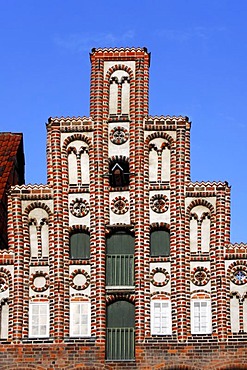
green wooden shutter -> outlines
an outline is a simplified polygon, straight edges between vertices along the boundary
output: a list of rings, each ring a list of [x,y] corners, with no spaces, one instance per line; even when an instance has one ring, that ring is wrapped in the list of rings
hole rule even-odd
[[[123,231],[118,231],[112,235],[107,240],[107,245],[106,268],[106,286],[134,286],[134,237],[127,233]]]
[[[169,231],[165,230],[156,230],[151,233],[150,240],[150,250],[151,256],[155,257],[156,256],[169,256],[170,254],[170,236]]]
[[[71,235],[70,240],[70,258],[73,259],[86,259],[90,258],[90,237],[88,234],[84,233],[76,233]]]

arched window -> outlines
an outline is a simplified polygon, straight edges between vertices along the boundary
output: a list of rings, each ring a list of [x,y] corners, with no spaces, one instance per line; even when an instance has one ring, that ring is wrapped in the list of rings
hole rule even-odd
[[[73,259],[89,259],[90,257],[90,238],[89,234],[83,232],[79,232],[77,233],[73,233],[70,237],[70,258]]]
[[[29,221],[29,232],[30,248],[30,252],[31,258],[41,258],[49,256],[49,216],[46,210],[42,208],[38,207],[31,210],[28,215]]]
[[[74,140],[69,144],[67,148],[68,168],[68,178],[69,184],[73,186],[77,185],[82,186],[89,186],[89,146],[85,141],[81,140]]]
[[[109,91],[109,115],[128,115],[129,113],[130,88],[130,79],[129,75],[126,71],[122,70],[117,70],[112,73],[110,80]]]
[[[204,253],[208,253],[210,249],[211,218],[211,214],[210,209],[203,205],[197,205],[191,209],[190,216],[190,251],[193,253],[203,252]]]
[[[121,300],[113,303],[107,307],[107,315],[106,319],[107,333],[107,337],[106,356],[108,360],[130,360],[134,359],[134,339],[135,317],[135,305],[127,301]]]
[[[167,230],[163,230],[159,229],[161,230],[155,230],[151,232],[150,239],[150,253],[151,257],[164,256],[169,256],[170,254],[170,232]]]
[[[166,182],[170,181],[170,145],[166,139],[162,138],[155,138],[150,141],[149,146],[149,182]]]

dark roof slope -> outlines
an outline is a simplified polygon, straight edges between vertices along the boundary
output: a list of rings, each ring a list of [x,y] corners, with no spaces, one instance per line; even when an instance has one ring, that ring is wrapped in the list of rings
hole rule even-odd
[[[24,163],[23,140],[23,135],[20,133],[0,133],[0,249],[7,248],[7,193],[9,189],[12,185],[20,185],[24,184]]]
[[[23,142],[23,135],[20,133],[0,133],[0,200],[2,199],[4,192],[9,189],[5,189],[8,185],[8,182],[13,167],[16,167],[18,174],[18,181],[17,179],[18,184],[24,184],[24,165]],[[10,185],[17,185],[16,184],[9,184]]]

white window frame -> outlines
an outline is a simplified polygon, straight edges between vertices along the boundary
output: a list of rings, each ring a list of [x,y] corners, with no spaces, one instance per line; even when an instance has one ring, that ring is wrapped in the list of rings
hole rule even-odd
[[[151,334],[154,335],[171,335],[172,333],[172,325],[171,308],[171,304],[170,300],[159,300],[153,299],[151,302]],[[162,324],[162,316],[165,321],[166,325]],[[157,321],[159,324],[159,326],[157,326]]]
[[[49,337],[49,303],[47,302],[30,302],[29,305],[29,337],[35,338],[48,337]],[[36,313],[34,313],[34,309],[38,307],[39,314],[38,315],[36,325],[35,325],[39,331],[37,332],[34,331],[34,326]],[[44,318],[43,320],[40,315],[40,310],[45,308],[46,312],[43,314]],[[45,326],[45,332],[41,334],[41,328]]]
[[[91,303],[89,302],[84,302],[76,301],[74,302],[70,302],[70,336],[73,337],[90,337],[91,335]],[[78,306],[80,311],[78,315],[77,322],[78,320],[78,325],[79,330],[77,332],[75,331],[74,320],[76,320],[74,311],[76,307],[77,306]],[[86,325],[85,323],[83,324],[87,326],[85,331],[82,330],[83,326],[82,321],[84,315],[88,316],[86,318]],[[83,317],[82,315],[83,311],[85,311]]]
[[[191,333],[194,334],[211,334],[212,332],[212,320],[211,307],[211,303],[210,299],[192,299],[191,302]]]

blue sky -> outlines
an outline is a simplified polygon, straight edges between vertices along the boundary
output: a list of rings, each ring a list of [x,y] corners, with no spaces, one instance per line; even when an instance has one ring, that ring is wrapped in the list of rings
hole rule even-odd
[[[44,0],[40,1],[28,0],[1,0],[0,5],[0,45],[1,49],[0,70],[0,131],[23,132],[26,162],[26,183],[46,183],[46,131],[45,124],[50,116],[89,116],[89,95],[90,73],[89,53],[93,47],[129,46],[146,46],[151,53],[150,84],[150,106],[149,110],[151,115],[187,115],[192,122],[191,139],[191,180],[228,181],[232,188],[232,213],[231,242],[247,241],[247,226],[245,213],[247,209],[247,177],[246,164],[247,124],[245,118],[247,95],[247,0],[127,0],[119,2],[111,0],[96,0],[92,1],[76,0]]]

